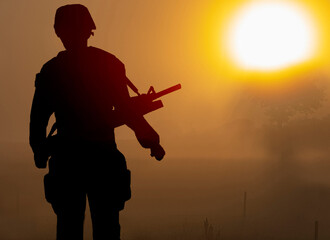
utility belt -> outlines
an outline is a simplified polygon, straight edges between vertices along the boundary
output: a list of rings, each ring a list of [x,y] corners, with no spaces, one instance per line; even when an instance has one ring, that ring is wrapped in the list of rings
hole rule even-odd
[[[99,151],[106,150],[118,151],[117,146],[114,140],[88,140],[72,138],[65,137],[57,134],[56,135],[48,136],[46,140],[46,150],[50,158],[58,153],[63,151],[82,152],[88,151],[90,149],[98,150]]]

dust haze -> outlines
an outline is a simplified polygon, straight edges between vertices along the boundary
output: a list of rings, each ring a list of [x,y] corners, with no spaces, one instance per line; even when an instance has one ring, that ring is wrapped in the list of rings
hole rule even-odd
[[[164,98],[164,108],[145,117],[161,136],[161,141],[168,154],[161,163],[151,159],[148,152],[139,146],[132,133],[126,126],[115,129],[118,147],[126,157],[129,168],[132,172],[132,197],[121,214],[122,239],[140,240],[187,239],[191,240],[248,239],[274,239],[278,240],[295,239],[313,239],[316,220],[319,227],[319,239],[330,238],[330,149],[328,145],[330,141],[330,88],[329,73],[326,67],[315,70],[296,80],[300,82],[296,87],[264,92],[219,74],[214,65],[208,63],[203,47],[202,24],[213,1],[186,0],[172,1],[112,1],[80,1],[88,7],[95,21],[97,29],[89,44],[104,49],[114,54],[125,63],[128,76],[144,93],[152,84],[158,91],[181,82],[183,89]],[[31,240],[54,239],[56,219],[49,204],[44,200],[43,177],[46,171],[35,168],[32,153],[28,145],[29,114],[34,90],[34,79],[44,63],[63,49],[52,28],[55,10],[67,1],[21,1],[1,1],[0,6],[0,23],[3,33],[1,37],[0,126],[1,131],[0,160],[0,239]],[[91,223],[87,212],[85,224],[86,239],[91,239]]]

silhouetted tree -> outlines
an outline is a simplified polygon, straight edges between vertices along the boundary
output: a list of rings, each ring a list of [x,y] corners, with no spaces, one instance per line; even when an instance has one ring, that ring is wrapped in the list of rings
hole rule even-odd
[[[323,79],[321,77],[315,78],[304,79],[294,84],[283,84],[281,88],[269,90],[269,89],[257,93],[250,90],[248,96],[255,105],[260,107],[262,113],[268,120],[263,119],[262,122],[266,123],[264,130],[265,138],[264,144],[268,145],[269,150],[280,155],[281,160],[286,160],[292,156],[294,148],[292,146],[292,141],[294,137],[290,135],[289,126],[291,120],[299,118],[306,119],[313,115],[322,105],[326,98],[326,88],[324,84],[322,84]]]
[[[297,115],[303,115],[306,117],[312,114],[321,107],[326,97],[325,91],[325,87],[316,79],[303,81],[295,86],[288,89],[282,89],[276,93],[271,94],[268,96],[263,96],[258,99],[263,109],[265,114],[272,123],[279,127],[281,127],[289,122],[291,118]]]

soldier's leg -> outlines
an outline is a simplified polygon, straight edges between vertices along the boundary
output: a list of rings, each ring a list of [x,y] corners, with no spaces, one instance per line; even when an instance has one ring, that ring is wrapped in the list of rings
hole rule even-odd
[[[86,204],[86,194],[82,187],[76,181],[72,181],[72,178],[69,178],[61,176],[53,176],[49,174],[45,176],[45,188],[46,198],[48,202],[52,204],[53,209],[57,216],[57,240],[83,240],[83,227]]]
[[[93,240],[120,240],[119,211],[123,209],[125,201],[123,199],[122,193],[123,183],[129,182],[123,179],[123,174],[127,168],[124,156],[115,148],[104,146],[97,149],[93,152],[94,154],[89,158],[94,160],[89,162],[89,178],[87,190],[88,199],[91,213],[93,228]]]
[[[88,194],[88,197],[91,214],[93,229],[93,240],[120,240],[120,233],[119,214],[119,210],[117,206],[111,202],[107,196],[101,196],[104,194],[98,194],[93,191],[93,193]]]
[[[57,216],[57,240],[83,240],[83,228],[85,212],[86,200],[86,195],[72,196],[72,195],[67,198],[61,200],[61,203],[52,204],[55,212]]]

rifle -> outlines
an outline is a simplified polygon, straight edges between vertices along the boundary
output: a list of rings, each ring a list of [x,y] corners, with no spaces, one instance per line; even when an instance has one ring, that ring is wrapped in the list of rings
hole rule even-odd
[[[156,100],[163,96],[178,90],[181,89],[181,83],[176,85],[168,88],[159,92],[156,92],[152,86],[151,86],[146,94],[140,94],[137,92],[138,96],[131,97],[130,107],[139,115],[144,115],[159,109],[163,107],[163,104],[161,100]],[[122,121],[121,122],[115,125],[115,127],[121,126],[122,125],[126,123]]]
[[[140,94],[138,90],[134,85],[128,78],[127,80],[127,84],[137,95],[138,96],[131,97],[131,102],[130,102],[132,109],[139,114],[144,115],[151,112],[161,108],[163,107],[163,104],[161,100],[156,100],[163,96],[178,90],[181,89],[181,84],[178,84],[168,88],[159,92],[156,92],[152,86],[151,86],[146,94]],[[56,122],[55,122],[52,127],[46,139],[50,139],[53,135],[54,133],[57,129]],[[125,123],[125,117],[122,117],[122,119],[116,123],[115,122],[114,127],[118,127],[124,125]]]

